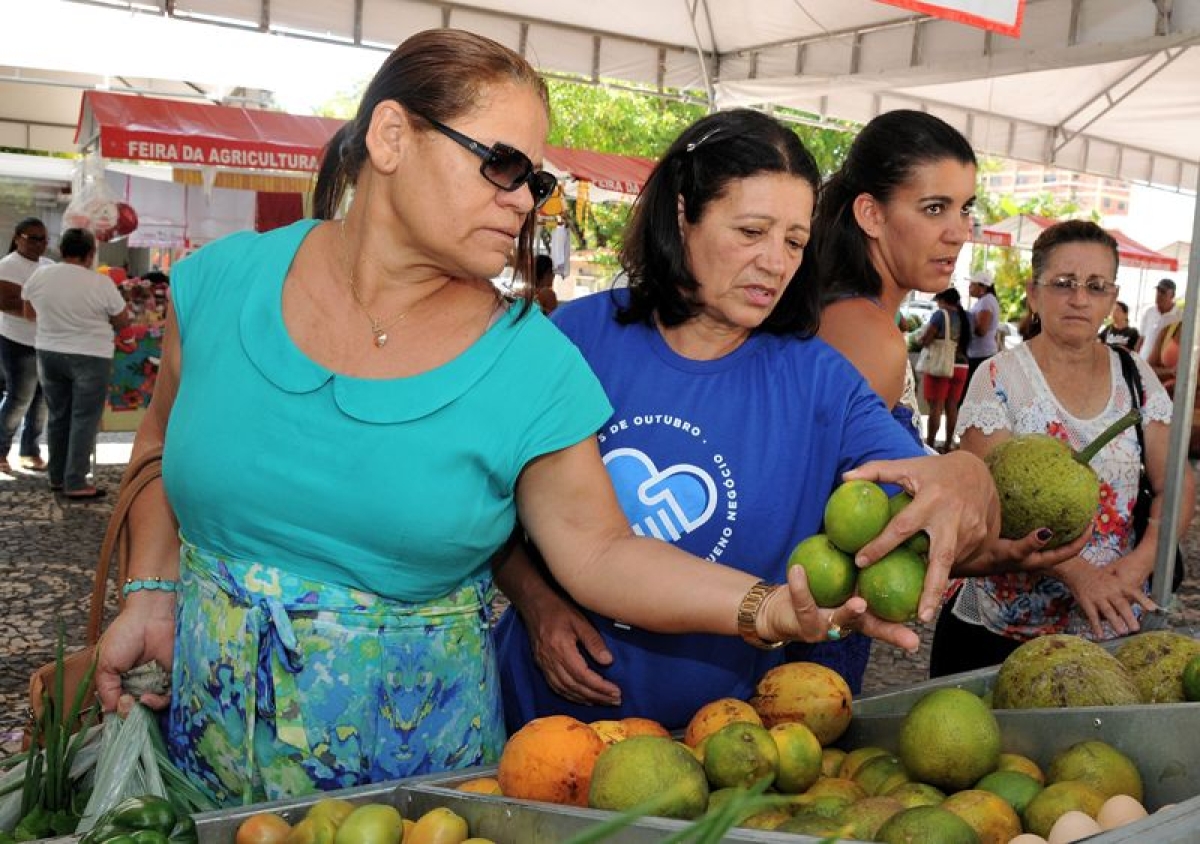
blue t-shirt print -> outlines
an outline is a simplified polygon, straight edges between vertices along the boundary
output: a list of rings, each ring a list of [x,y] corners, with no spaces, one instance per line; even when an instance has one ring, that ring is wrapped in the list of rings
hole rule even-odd
[[[645,452],[632,448],[617,448],[604,456],[604,462],[612,479],[617,496],[635,534],[674,542],[706,524],[715,512],[717,504],[717,486],[712,476],[699,466],[682,463],[660,468]]]

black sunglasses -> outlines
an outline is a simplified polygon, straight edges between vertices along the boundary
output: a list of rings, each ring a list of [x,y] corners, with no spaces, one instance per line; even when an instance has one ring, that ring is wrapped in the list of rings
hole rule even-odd
[[[535,209],[541,207],[554,191],[557,181],[554,175],[543,170],[535,170],[531,161],[523,152],[505,144],[498,142],[489,147],[431,118],[423,116],[435,129],[481,158],[480,174],[490,183],[504,191],[512,192],[527,184],[535,201]]]

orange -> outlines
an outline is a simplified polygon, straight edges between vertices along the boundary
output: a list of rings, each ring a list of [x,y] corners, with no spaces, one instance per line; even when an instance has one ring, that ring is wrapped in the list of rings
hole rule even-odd
[[[867,760],[854,772],[853,780],[870,796],[884,795],[892,789],[911,780],[900,760],[892,754],[884,754]]]
[[[1020,818],[1011,805],[1001,797],[988,791],[973,789],[969,789],[954,793],[941,802],[940,807],[957,815],[969,824],[978,836],[981,844],[1006,844],[1023,831]]]
[[[876,537],[885,529],[891,514],[887,495],[876,483],[857,480],[843,483],[835,490],[827,501],[824,513],[825,533],[833,544],[848,554],[854,554]]]
[[[825,797],[832,797],[840,799],[849,804],[867,796],[864,790],[856,783],[849,779],[840,777],[828,778],[823,777],[817,780],[802,797],[814,798]]]
[[[871,565],[860,571],[858,581],[859,594],[863,597],[874,614],[886,620],[896,622],[906,622],[915,619],[926,572],[926,564],[919,554],[901,545]]]
[[[685,731],[684,742],[692,747],[696,747],[703,739],[729,724],[737,722],[747,722],[762,725],[763,721],[754,707],[745,701],[728,697],[718,699],[705,704],[694,714]]]
[[[503,794],[508,798],[539,800],[555,803],[586,807],[593,769],[597,759],[606,746],[604,742],[591,727],[569,716],[557,715],[534,719],[511,736],[505,745],[499,761],[497,776]]]
[[[280,816],[269,812],[262,812],[250,816],[238,826],[235,835],[235,844],[281,844],[285,841],[292,829],[291,825]]]
[[[727,725],[708,737],[705,746],[704,770],[710,784],[717,788],[742,786],[749,787],[765,778],[773,782],[777,776],[779,765],[779,752],[774,739],[769,731],[761,725],[745,722],[736,722]]]
[[[1022,815],[1029,802],[1042,790],[1043,785],[1027,774],[1014,770],[997,770],[983,777],[975,784],[975,788],[991,792],[999,796],[1011,805],[1018,815]]]
[[[947,687],[928,693],[917,702],[902,720],[898,744],[898,756],[913,779],[950,791],[969,788],[983,776],[996,769],[1000,753],[1000,729],[994,714],[979,697],[963,689]]]
[[[929,536],[925,531],[921,530],[911,536],[905,541],[904,545],[918,554],[927,555],[930,547]],[[900,491],[889,497],[889,506],[890,518],[895,518],[912,500],[911,495],[904,491]]]
[[[774,725],[769,732],[777,747],[779,759],[775,788],[783,793],[796,794],[806,790],[822,775],[823,751],[819,741],[807,727],[798,722]]]
[[[852,750],[846,754],[837,776],[852,779],[859,768],[869,760],[878,756],[888,755],[888,751],[881,747],[875,746],[866,746]]]
[[[755,693],[750,702],[761,719],[762,724],[768,728],[780,723],[797,722],[804,723],[824,746],[831,744],[844,732],[850,723],[852,706],[852,694],[846,681],[836,672],[822,665],[809,662],[790,662],[771,668],[758,682]]]
[[[606,748],[597,761],[592,775],[588,805],[594,808],[624,811],[653,800],[652,814],[679,819],[692,819],[704,813],[709,800],[709,788],[704,769],[686,748],[667,736],[634,736]]]
[[[1014,771],[1022,773],[1032,778],[1041,785],[1045,785],[1045,777],[1040,767],[1030,757],[1012,753],[1001,753],[997,767],[997,771]]]
[[[933,786],[924,783],[910,782],[904,782],[888,791],[885,795],[901,802],[905,808],[912,808],[918,806],[937,806],[946,798],[945,793]]]
[[[978,837],[970,825],[954,814],[940,807],[922,806],[904,810],[890,817],[879,830],[874,840],[887,844],[952,844],[979,844]]]
[[[626,717],[619,722],[628,738],[640,735],[648,735],[664,737],[670,737],[670,732],[662,724],[652,719],[640,717]]]
[[[847,756],[847,752],[839,748],[827,747],[822,749],[821,776],[829,777],[837,776]]]
[[[502,791],[497,779],[493,777],[478,777],[458,784],[455,788],[460,791],[472,793],[476,793],[494,795],[502,795]]]
[[[438,807],[430,810],[417,819],[413,827],[405,832],[402,844],[463,844],[470,836],[467,821],[448,808]]]
[[[793,550],[788,561],[788,567],[798,565],[804,568],[810,592],[819,607],[839,607],[853,594],[857,579],[857,569],[850,556],[838,548],[823,534],[817,534],[800,542]]]
[[[1080,811],[1094,819],[1106,800],[1093,786],[1077,781],[1064,781],[1048,785],[1029,802],[1023,815],[1025,830],[1046,837],[1057,820],[1069,811]]]
[[[1117,794],[1127,794],[1140,802],[1143,798],[1143,782],[1137,767],[1129,757],[1103,741],[1091,740],[1074,744],[1054,757],[1047,770],[1047,780],[1051,783],[1070,780],[1082,781],[1096,788],[1106,799]]]

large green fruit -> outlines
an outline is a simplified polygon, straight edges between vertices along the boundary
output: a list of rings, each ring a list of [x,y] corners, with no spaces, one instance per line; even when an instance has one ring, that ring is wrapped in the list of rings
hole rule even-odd
[[[998,709],[1053,708],[1080,706],[1130,705],[1141,703],[1141,698],[1134,680],[1124,666],[1101,646],[1073,635],[1055,634],[1037,638],[1023,644],[1008,656],[998,671],[993,692],[993,705]]]
[[[1178,633],[1167,631],[1153,631],[1134,636],[1117,648],[1114,655],[1129,671],[1138,689],[1143,703],[1182,702],[1186,700],[1183,678],[1184,670],[1191,659],[1200,656],[1200,641]]]
[[[1084,532],[1095,515],[1099,503],[1100,481],[1087,463],[1100,449],[1123,430],[1138,421],[1139,413],[1134,409],[1099,435],[1086,449],[1077,453],[1061,440],[1042,434],[1023,434],[1008,439],[993,449],[985,458],[1000,499],[1002,517],[1001,536],[1011,539],[1019,539],[1040,528],[1047,527],[1054,533],[1046,548],[1055,548],[1072,542]]]
[[[925,695],[912,708],[902,721],[898,744],[898,756],[913,779],[950,791],[956,791],[969,788],[982,777],[995,769],[999,760],[1001,735],[998,723],[993,713],[980,698],[968,691],[956,688],[942,688]]]

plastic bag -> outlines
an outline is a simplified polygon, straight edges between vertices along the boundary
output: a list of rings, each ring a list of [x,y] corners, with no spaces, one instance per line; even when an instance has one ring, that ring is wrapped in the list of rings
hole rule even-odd
[[[76,180],[73,197],[64,212],[63,221],[65,228],[82,228],[91,231],[100,243],[131,234],[138,226],[138,217],[133,208],[126,203],[119,201],[104,177],[104,163],[98,156],[91,156],[84,159]]]

